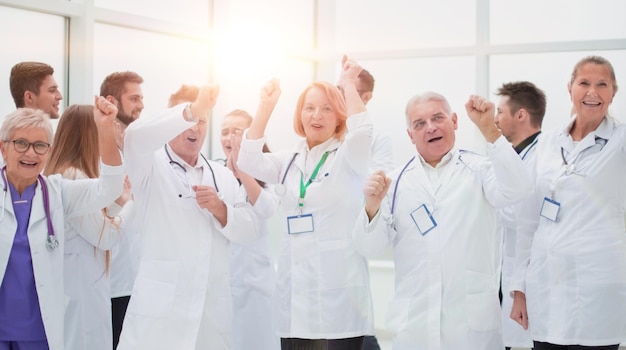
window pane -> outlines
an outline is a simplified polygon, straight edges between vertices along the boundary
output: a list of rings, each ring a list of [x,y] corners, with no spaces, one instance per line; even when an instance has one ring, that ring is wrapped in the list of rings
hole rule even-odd
[[[406,131],[405,107],[409,99],[417,94],[429,91],[434,91],[444,95],[458,116],[459,127],[457,131],[457,145],[463,148],[482,150],[483,145],[479,142],[477,130],[465,114],[464,105],[470,94],[474,93],[475,87],[475,58],[466,57],[439,57],[416,59],[359,61],[375,78],[375,86],[372,100],[368,103],[367,108],[374,120],[375,130],[391,136],[396,166],[400,166],[406,163],[416,152],[415,146],[411,143]]]
[[[572,105],[567,88],[574,66],[580,59],[591,54],[602,56],[611,61],[615,70],[618,86],[622,88],[626,85],[626,50],[618,51],[570,52],[532,54],[497,55],[491,57],[490,80],[490,90],[492,94],[503,83],[512,81],[525,80],[533,82],[546,93],[547,101],[547,108],[543,124],[544,129],[559,127],[563,125],[569,117]],[[618,91],[609,111],[612,115],[622,121],[626,121],[626,101],[623,97],[624,91]],[[497,101],[498,97],[492,95],[493,101]]]
[[[210,11],[209,7],[210,1],[204,0],[188,0],[166,1],[140,0],[134,0],[130,1],[124,0],[95,0],[95,6],[117,11],[163,20],[184,24],[198,26],[205,26],[209,24],[209,19]]]
[[[217,41],[230,41],[232,45],[244,46],[246,55],[254,55],[265,50],[289,52],[290,53],[313,49],[314,28],[313,21],[313,0],[292,1],[288,0],[270,0],[262,1],[238,0],[231,0],[214,3],[216,15],[214,19],[214,27]],[[247,48],[251,43],[254,48]]]
[[[490,1],[490,32],[491,42],[495,44],[507,44],[536,42],[577,41],[605,39],[623,39],[626,35],[626,23],[623,18],[626,11],[626,2],[622,0],[597,0],[593,1],[583,0],[527,0],[525,1]]]
[[[94,30],[94,94],[99,93],[101,83],[108,74],[118,71],[134,71],[144,78],[142,89],[144,96],[144,106],[143,115],[155,113],[166,108],[170,95],[178,89],[183,83],[192,84],[203,84],[208,82],[210,62],[209,58],[209,46],[206,42],[184,39],[177,37],[102,24],[96,24]]]
[[[0,6],[0,33],[2,37],[3,52],[0,56],[0,66],[4,67],[0,72],[0,119],[16,109],[10,91],[9,84],[10,70],[17,63],[23,61],[37,61],[47,63],[55,69],[54,77],[59,86],[59,90],[66,96],[65,81],[66,72],[65,55],[65,18],[61,16],[51,15]]]
[[[413,1],[399,0],[382,1],[368,0],[343,0],[336,2],[335,28],[336,32],[336,48],[339,52],[354,51],[391,50],[430,48],[471,45],[475,44],[476,23],[476,0]],[[324,18],[320,18],[323,25]]]
[[[247,65],[250,68],[238,76],[218,68],[216,70],[216,79],[220,84],[220,94],[219,101],[214,110],[213,149],[217,158],[224,158],[220,142],[220,125],[225,115],[234,109],[244,109],[253,116],[259,103],[260,89],[273,77],[280,79],[281,96],[269,122],[266,132],[268,145],[272,151],[291,150],[300,138],[295,133],[293,126],[294,107],[300,94],[312,80],[314,75],[314,66],[312,62],[281,58],[270,66],[260,67],[253,64]]]

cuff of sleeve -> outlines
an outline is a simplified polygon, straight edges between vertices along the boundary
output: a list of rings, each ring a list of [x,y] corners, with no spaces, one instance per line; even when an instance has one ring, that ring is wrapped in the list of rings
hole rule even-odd
[[[365,231],[367,233],[371,233],[374,229],[375,228],[380,217],[381,216],[382,206],[381,207],[372,219],[368,222],[368,217],[364,206],[362,209]]]
[[[506,147],[512,148],[511,144],[507,141],[505,137],[501,135],[494,143],[487,142],[487,150],[489,151],[493,151]]]
[[[241,150],[247,152],[261,150],[266,141],[266,137],[265,136],[261,138],[257,139],[248,139],[247,136],[247,130],[248,132],[247,128],[243,133],[242,141],[241,146]]]
[[[346,121],[347,129],[349,130],[353,130],[366,125],[369,126],[369,125],[373,125],[373,122],[367,112],[359,112],[361,113],[354,114],[349,117]]]

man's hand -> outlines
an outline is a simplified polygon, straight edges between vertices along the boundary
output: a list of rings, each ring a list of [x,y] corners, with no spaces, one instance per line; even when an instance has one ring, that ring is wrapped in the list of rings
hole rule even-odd
[[[370,221],[375,216],[379,209],[382,201],[387,193],[391,183],[391,179],[385,175],[383,171],[380,170],[376,171],[367,178],[363,191],[365,196],[365,209]]]
[[[512,309],[511,308],[510,318],[512,319],[522,326],[524,330],[528,330],[528,317],[526,303],[525,294],[520,291],[515,291],[514,293]]]
[[[495,123],[495,105],[489,101],[480,96],[475,95],[471,95],[465,106],[468,115],[472,121],[479,129],[487,141],[491,143],[495,142],[501,135],[501,134]]]
[[[219,85],[213,84],[201,86],[198,95],[190,107],[191,112],[194,118],[201,120],[205,120],[212,108],[215,106],[218,94],[219,94]]]
[[[96,124],[99,128],[113,128],[113,124],[117,115],[118,111],[117,106],[101,96],[95,96],[94,103],[94,120]]]
[[[276,104],[281,94],[280,84],[279,79],[273,78],[268,82],[261,88],[260,97],[260,103],[269,105],[273,108]]]

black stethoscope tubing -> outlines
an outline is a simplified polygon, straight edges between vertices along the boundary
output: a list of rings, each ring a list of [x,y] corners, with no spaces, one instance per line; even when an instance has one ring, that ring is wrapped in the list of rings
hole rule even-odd
[[[201,153],[200,154],[202,158],[203,158],[209,169],[211,173],[212,178],[214,185],[215,190],[218,194],[220,192],[217,184],[215,174],[213,170],[206,157]],[[172,159],[172,158],[167,148],[167,145],[164,145],[164,149],[168,158],[169,158],[169,164],[171,165],[175,165],[179,167],[186,173],[187,173],[187,171],[183,165],[176,161]],[[179,193],[179,197],[182,196]]]

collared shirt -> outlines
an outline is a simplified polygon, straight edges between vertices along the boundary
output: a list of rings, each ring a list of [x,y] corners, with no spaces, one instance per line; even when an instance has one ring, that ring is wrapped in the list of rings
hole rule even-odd
[[[513,147],[515,150],[517,154],[519,154],[529,145],[534,141],[541,132],[540,130],[532,135],[523,140],[523,141],[516,146]]]

